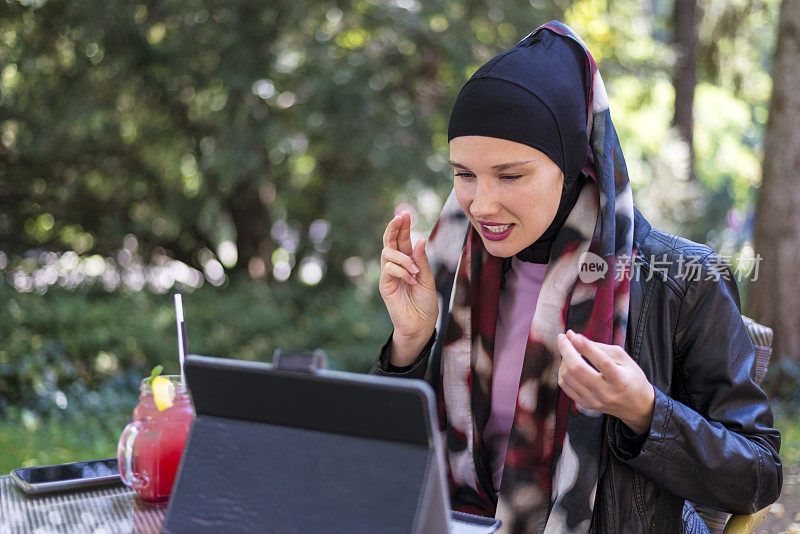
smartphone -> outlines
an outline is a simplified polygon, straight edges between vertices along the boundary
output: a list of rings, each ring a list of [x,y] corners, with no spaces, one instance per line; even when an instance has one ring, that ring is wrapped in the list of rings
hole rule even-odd
[[[93,460],[44,466],[14,469],[10,474],[13,481],[24,492],[30,494],[36,494],[81,488],[113,483],[121,483],[117,458]]]

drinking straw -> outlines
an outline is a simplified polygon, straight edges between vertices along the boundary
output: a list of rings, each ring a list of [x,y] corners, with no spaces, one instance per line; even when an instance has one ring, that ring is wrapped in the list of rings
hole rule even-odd
[[[186,385],[184,370],[184,365],[186,354],[188,350],[188,341],[182,303],[182,297],[180,293],[176,293],[174,296],[175,305],[178,340],[180,374],[182,383]]]

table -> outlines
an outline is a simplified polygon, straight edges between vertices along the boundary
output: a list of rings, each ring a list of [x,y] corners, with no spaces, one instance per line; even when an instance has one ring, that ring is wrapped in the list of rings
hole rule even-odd
[[[152,534],[159,533],[166,511],[166,506],[155,507],[147,505],[134,498],[134,490],[120,484],[112,484],[90,489],[29,496],[18,489],[13,483],[10,476],[0,476],[0,534],[118,534]]]
[[[111,484],[90,489],[45,494],[38,496],[28,496],[16,487],[9,476],[0,476],[0,534],[155,534],[160,533],[167,506],[150,506],[135,498],[134,490],[120,484]],[[450,532],[461,534],[484,534],[495,530],[464,520],[468,515],[454,512]]]

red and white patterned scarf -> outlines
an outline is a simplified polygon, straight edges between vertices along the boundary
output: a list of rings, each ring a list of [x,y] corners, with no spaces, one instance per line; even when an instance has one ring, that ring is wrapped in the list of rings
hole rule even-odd
[[[597,66],[582,40],[567,26],[554,20],[536,29],[516,46],[523,44],[537,32],[548,30],[580,43],[586,54],[588,109],[587,124],[589,155],[583,171],[593,179],[582,188],[578,200],[555,239],[527,341],[514,420],[510,435],[499,496],[494,495],[489,453],[481,437],[491,412],[493,355],[503,259],[488,254],[477,231],[471,226],[452,192],[428,240],[427,251],[440,299],[439,334],[428,369],[428,377],[437,392],[440,427],[447,445],[450,489],[453,508],[466,512],[503,518],[505,532],[589,532],[602,454],[603,414],[576,406],[557,385],[560,357],[555,337],[570,328],[598,342],[625,345],[630,289],[630,267],[633,255],[633,203],[630,185],[619,141],[610,117],[607,94]],[[605,265],[605,275],[599,278],[578,272],[594,260]]]

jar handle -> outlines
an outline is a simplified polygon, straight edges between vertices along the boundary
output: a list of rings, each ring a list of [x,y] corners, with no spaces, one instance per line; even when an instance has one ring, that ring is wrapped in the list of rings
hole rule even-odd
[[[133,421],[126,426],[121,435],[118,443],[117,452],[117,456],[121,478],[123,483],[127,486],[135,488],[145,485],[149,479],[146,475],[141,475],[141,478],[136,476],[133,467],[133,456],[134,444],[138,435],[143,428],[141,421]]]

